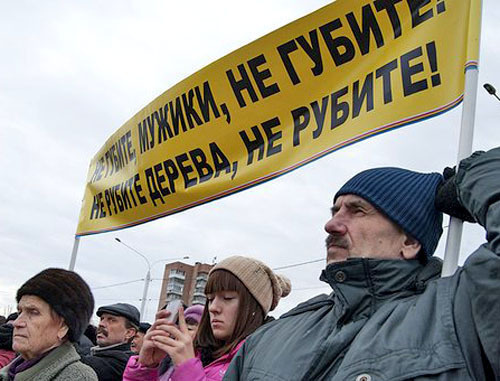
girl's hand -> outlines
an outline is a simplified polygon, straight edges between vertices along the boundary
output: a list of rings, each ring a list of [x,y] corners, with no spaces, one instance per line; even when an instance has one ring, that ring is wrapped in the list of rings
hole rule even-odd
[[[153,339],[155,337],[163,336],[169,336],[164,330],[159,329],[157,327],[172,324],[167,319],[170,314],[170,312],[164,310],[160,310],[156,315],[156,319],[153,325],[147,332],[144,337],[143,341],[143,345],[139,354],[139,362],[143,365],[149,367],[157,367],[163,358],[168,354],[163,350],[157,347]]]
[[[164,324],[158,325],[157,331],[162,331],[166,334],[159,334],[152,336],[152,340],[158,350],[168,353],[175,365],[178,365],[192,358],[195,358],[195,353],[191,335],[190,335],[185,321],[183,308],[179,308],[179,325],[178,329],[175,325],[169,324]]]

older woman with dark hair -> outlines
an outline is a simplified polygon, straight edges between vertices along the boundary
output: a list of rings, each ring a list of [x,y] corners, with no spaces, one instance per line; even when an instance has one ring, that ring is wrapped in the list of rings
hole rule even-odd
[[[21,355],[0,371],[0,381],[37,380],[50,380],[59,381],[82,380],[97,381],[97,377],[94,371],[88,366],[80,362],[80,357],[76,351],[73,343],[77,342],[89,322],[94,306],[94,300],[89,287],[81,277],[74,272],[61,269],[52,268],[44,270],[27,281],[17,292],[18,311],[19,315],[13,323],[13,331],[12,348]]]

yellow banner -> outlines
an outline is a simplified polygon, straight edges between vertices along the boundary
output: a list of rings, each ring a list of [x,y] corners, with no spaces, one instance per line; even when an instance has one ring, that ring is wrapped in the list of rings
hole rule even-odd
[[[477,65],[480,22],[480,0],[338,0],[247,45],[207,66],[165,92],[141,110],[112,135],[91,161],[77,232],[78,236],[114,230],[135,225],[184,210],[253,186],[281,175],[333,151],[368,137],[442,113],[459,104],[463,96],[465,69]]]

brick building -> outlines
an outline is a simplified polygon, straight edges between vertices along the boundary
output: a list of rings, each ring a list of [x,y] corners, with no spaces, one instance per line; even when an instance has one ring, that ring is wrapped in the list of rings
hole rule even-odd
[[[207,280],[209,272],[213,265],[196,262],[194,266],[180,262],[175,262],[165,265],[158,309],[163,308],[169,301],[181,298],[186,305],[199,304],[205,304],[205,297],[204,290]]]

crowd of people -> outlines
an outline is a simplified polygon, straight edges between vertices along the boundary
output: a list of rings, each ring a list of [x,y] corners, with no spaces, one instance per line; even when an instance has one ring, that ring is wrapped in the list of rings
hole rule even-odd
[[[0,380],[98,380],[103,381],[122,380],[168,380],[221,379],[230,362],[247,336],[253,332],[268,320],[267,313],[276,307],[280,298],[289,294],[291,285],[288,279],[275,273],[261,261],[249,257],[233,256],[222,261],[213,267],[209,274],[205,291],[207,300],[206,306],[196,305],[180,307],[177,321],[171,321],[169,311],[160,309],[153,324],[140,321],[140,314],[135,306],[125,303],[119,303],[98,307],[96,314],[99,320],[97,328],[89,324],[94,308],[94,298],[87,283],[75,272],[53,268],[44,270],[27,281],[17,292],[18,312],[9,316],[0,328],[1,361]]]
[[[290,281],[257,259],[240,256],[229,257],[216,264],[210,271],[205,290],[206,304],[180,307],[176,320],[170,310],[159,310],[152,324],[141,322],[138,309],[130,304],[118,303],[98,307],[96,314],[99,320],[97,328],[89,324],[94,308],[94,299],[88,284],[75,272],[52,268],[44,270],[26,281],[16,293],[17,311],[0,321],[0,381],[49,380],[201,381],[206,380],[355,380],[359,381],[400,380],[500,380],[500,319],[500,151],[500,147],[486,152],[476,152],[454,169],[447,169],[442,173],[420,173],[399,168],[374,168],[355,175],[333,197],[332,216],[326,224],[326,266],[319,278],[331,286],[332,293],[312,298],[275,320],[268,315],[291,290]],[[433,255],[442,235],[442,213],[485,227],[487,239],[452,276],[440,278],[442,261]]]

